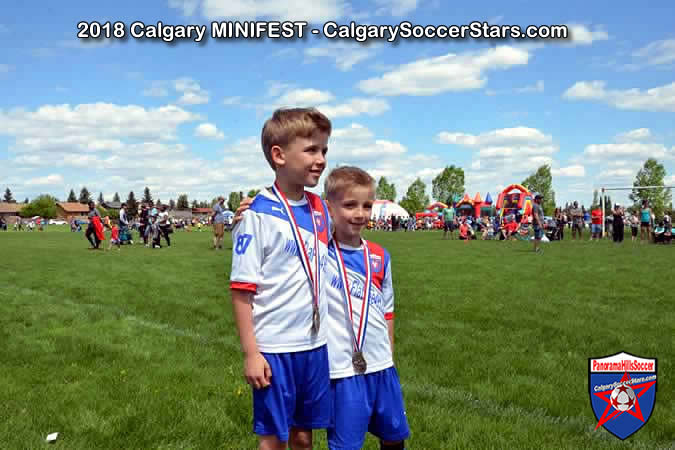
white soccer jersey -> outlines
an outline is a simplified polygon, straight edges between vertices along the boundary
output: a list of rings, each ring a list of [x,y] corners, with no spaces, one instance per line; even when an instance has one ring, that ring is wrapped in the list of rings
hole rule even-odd
[[[307,193],[314,210],[314,219],[319,237],[319,311],[321,323],[318,334],[312,331],[313,296],[312,288],[299,256],[301,251],[295,241],[291,227],[292,223],[286,214],[283,206],[275,195],[267,190],[262,190],[255,198],[248,210],[244,211],[241,221],[233,233],[233,252],[231,276],[231,288],[253,292],[253,326],[258,347],[261,352],[281,353],[311,350],[327,343],[327,304],[325,300],[325,273],[328,256],[328,242],[330,238],[330,224],[327,210],[319,196]],[[313,228],[310,218],[310,209],[306,200],[294,201],[288,199],[303,240],[313,272],[315,265],[315,257]]]
[[[388,330],[387,320],[394,318],[394,295],[392,281],[390,258],[388,252],[375,243],[369,242],[372,285],[370,295],[370,304],[364,344],[362,350],[367,363],[366,374],[379,371],[393,366],[393,362]],[[328,348],[331,379],[343,378],[356,375],[352,362],[353,347],[352,335],[349,329],[352,325],[344,296],[335,247],[331,242],[329,250],[330,256],[326,273],[326,295],[328,306]],[[363,303],[366,274],[364,264],[364,247],[356,248],[340,244],[352,301],[354,334],[358,333],[361,311]]]

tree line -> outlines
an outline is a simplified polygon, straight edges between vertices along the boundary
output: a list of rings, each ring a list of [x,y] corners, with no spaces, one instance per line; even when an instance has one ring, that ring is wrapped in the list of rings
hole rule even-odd
[[[445,167],[432,181],[432,195],[438,201],[450,205],[465,193],[465,178],[464,171],[460,166],[451,165]],[[546,215],[552,216],[556,207],[555,194],[552,185],[551,165],[542,165],[520,183],[531,191],[541,193],[543,197],[543,208]],[[628,208],[632,211],[639,207],[643,200],[648,200],[653,211],[658,216],[673,210],[671,189],[664,188],[648,190],[633,189],[629,197],[634,204]],[[431,203],[426,191],[426,184],[418,177],[411,183],[399,203],[411,216],[423,210]],[[665,186],[666,171],[664,166],[653,158],[649,158],[638,172],[633,183],[633,187],[650,186]],[[56,198],[48,195],[41,195],[29,203],[28,198],[23,202],[27,204],[23,209],[21,215],[25,217],[40,216],[48,218],[56,217]],[[217,198],[213,198],[210,202],[193,200],[189,201],[187,194],[180,194],[176,201],[170,199],[167,205],[171,209],[183,210],[193,208],[210,208],[216,203]],[[382,175],[377,182],[376,199],[396,201],[397,193],[395,184]],[[82,187],[78,197],[72,188],[66,201],[87,204],[93,199],[86,187]],[[243,191],[229,193],[227,204],[229,210],[236,211],[244,197]],[[137,212],[139,201],[131,190],[126,199],[128,214],[133,217]],[[158,198],[154,200],[149,188],[145,187],[140,203],[162,205],[162,201]],[[611,196],[605,194],[605,213],[610,215],[613,206]],[[8,186],[3,197],[5,202],[16,203]],[[592,209],[600,206],[600,196],[596,189],[593,196]],[[98,201],[99,209],[105,201],[103,194],[99,192]],[[252,189],[245,196],[254,197],[260,190]],[[112,202],[120,202],[120,196],[115,192]],[[569,210],[569,204],[564,208]],[[116,214],[111,210],[110,215]]]
[[[23,217],[31,217],[38,216],[46,218],[57,218],[56,204],[61,201],[56,197],[46,194],[41,194],[30,201],[27,197],[24,202],[24,206],[18,214]],[[139,201],[134,192],[130,191],[125,201],[127,214],[130,217],[135,217],[140,204],[151,204],[155,206],[165,205],[160,198],[154,199],[149,188],[145,186],[142,197]],[[166,204],[170,210],[185,210],[195,208],[211,208],[217,201],[217,196],[209,202],[194,199],[190,201],[187,194],[180,194],[176,200],[171,199]],[[72,188],[65,202],[87,204],[94,199],[87,187],[82,187],[78,197]],[[104,207],[105,199],[101,191],[96,202],[97,208],[102,215],[107,215],[113,218],[118,218],[118,211],[112,208],[108,210]],[[227,207],[232,211],[236,211],[244,197],[243,192],[233,192],[228,195]],[[9,203],[17,203],[11,190],[7,186],[2,201]],[[252,189],[247,192],[247,197],[254,197],[260,189]],[[113,196],[112,202],[123,202],[117,192]]]

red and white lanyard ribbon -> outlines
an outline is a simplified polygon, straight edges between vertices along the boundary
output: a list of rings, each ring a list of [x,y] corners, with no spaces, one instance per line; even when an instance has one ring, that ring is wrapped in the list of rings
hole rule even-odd
[[[365,277],[364,294],[359,322],[358,334],[354,329],[353,308],[346,269],[338,241],[334,239],[339,272],[341,280],[344,295],[345,309],[348,311],[351,324],[351,332],[354,350],[356,352],[361,352],[363,348],[366,335],[370,302],[371,282],[372,274],[371,276],[370,254],[368,246],[366,241],[362,239],[362,245],[364,249],[364,264],[366,273]]]
[[[313,228],[314,242],[314,270],[312,270],[311,263],[303,240],[300,234],[300,230],[289,203],[285,195],[275,182],[272,188],[274,193],[279,199],[291,223],[291,229],[299,251],[298,252],[304,269],[308,278],[314,298],[314,302],[318,308],[319,294],[319,282],[320,278],[319,269],[319,241],[318,234],[315,222],[313,207],[306,194],[303,194],[309,207],[311,220]]]

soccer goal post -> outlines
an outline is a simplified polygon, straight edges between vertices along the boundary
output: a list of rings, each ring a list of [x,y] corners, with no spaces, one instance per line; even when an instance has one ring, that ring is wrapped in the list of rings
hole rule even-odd
[[[606,191],[632,190],[637,189],[637,190],[646,189],[672,189],[674,186],[632,186],[628,187],[601,187],[601,199],[602,221],[602,236],[604,237],[606,231],[605,224],[605,195],[604,195]]]

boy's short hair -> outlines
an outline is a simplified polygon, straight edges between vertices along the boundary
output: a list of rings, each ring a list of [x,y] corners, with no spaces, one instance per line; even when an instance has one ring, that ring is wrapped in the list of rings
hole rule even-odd
[[[276,168],[271,156],[271,148],[276,145],[281,147],[285,147],[294,139],[298,137],[310,138],[317,131],[326,133],[330,136],[332,129],[331,121],[323,114],[314,108],[280,108],[275,111],[272,116],[265,123],[262,130],[261,141],[264,155],[271,167],[276,171]]]
[[[325,181],[324,187],[324,191],[328,200],[334,199],[338,195],[344,192],[351,187],[358,186],[370,187],[375,193],[375,180],[372,176],[362,169],[352,166],[343,166],[334,169],[330,172]]]

